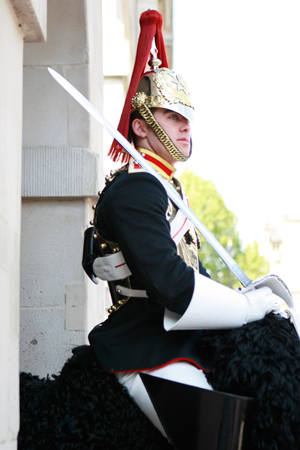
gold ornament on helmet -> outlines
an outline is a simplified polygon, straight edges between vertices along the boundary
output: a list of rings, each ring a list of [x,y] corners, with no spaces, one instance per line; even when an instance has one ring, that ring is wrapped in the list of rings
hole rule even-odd
[[[185,82],[180,75],[177,74],[172,70],[165,68],[159,68],[154,71],[146,73],[140,81],[138,85],[137,92],[133,98],[131,103],[134,111],[139,109],[142,103],[145,103],[148,108],[165,108],[176,112],[180,114],[190,121],[194,121],[194,108]]]

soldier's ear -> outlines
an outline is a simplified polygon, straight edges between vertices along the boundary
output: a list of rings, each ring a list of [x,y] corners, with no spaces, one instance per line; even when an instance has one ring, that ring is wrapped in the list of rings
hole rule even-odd
[[[144,120],[139,118],[135,118],[137,119],[134,119],[131,125],[132,129],[132,130],[136,136],[143,138],[147,137],[148,126]]]

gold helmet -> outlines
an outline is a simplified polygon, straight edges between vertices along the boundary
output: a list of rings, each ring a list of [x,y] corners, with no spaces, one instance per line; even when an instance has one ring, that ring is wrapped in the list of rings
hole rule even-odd
[[[156,57],[156,51],[153,59],[149,62],[153,69],[153,71],[145,73],[138,85],[136,93],[131,101],[132,107],[132,112],[137,110],[146,122],[153,130],[159,139],[164,145],[170,154],[178,161],[185,161],[189,158],[183,155],[177,148],[155,119],[151,111],[152,108],[164,108],[179,113],[189,121],[194,121],[194,109],[185,81],[177,74],[174,71],[167,68],[158,68],[161,62]]]
[[[161,14],[153,10],[148,10],[142,14],[140,20],[141,28],[135,64],[126,100],[124,106],[118,129],[125,137],[131,140],[131,132],[129,122],[129,117],[132,112],[138,111],[145,121],[151,127],[173,158],[179,161],[184,161],[188,159],[177,148],[168,135],[158,123],[152,114],[151,109],[156,108],[163,108],[179,113],[189,121],[194,121],[194,107],[191,101],[187,86],[184,80],[172,70],[168,68],[168,64],[162,34],[162,18]],[[109,153],[116,161],[124,150],[115,140]],[[149,53],[153,56],[148,63],[150,71],[143,73],[146,65]],[[142,53],[145,48],[145,41],[147,41],[147,51],[146,55]],[[122,161],[126,161],[127,157],[123,152]],[[137,75],[142,66],[144,68],[137,79]],[[162,60],[157,58],[158,51]],[[152,34],[148,31],[152,29]],[[149,19],[151,23],[149,26]]]
[[[191,101],[187,86],[185,82],[180,75],[177,74],[172,70],[165,68],[158,68],[145,74],[139,82],[136,93],[131,102],[133,110],[131,111],[138,110],[143,103],[149,108],[165,108],[176,112],[180,114],[190,121],[194,121],[194,107]]]

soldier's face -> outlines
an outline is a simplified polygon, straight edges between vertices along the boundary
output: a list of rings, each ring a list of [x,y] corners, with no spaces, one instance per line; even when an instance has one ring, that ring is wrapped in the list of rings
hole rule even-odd
[[[184,117],[178,113],[173,111],[161,108],[157,108],[153,114],[159,124],[168,135],[174,144],[185,157],[189,156],[191,148],[191,130],[189,121]],[[173,165],[174,165],[176,161],[169,153],[164,146],[159,140],[151,128],[149,128],[148,139],[153,151]]]
[[[167,109],[158,108],[153,111],[154,117],[183,156],[187,157],[190,155],[191,147],[191,133],[190,124],[188,120],[178,113]],[[136,136],[136,145],[154,152],[163,158],[173,166],[177,161],[168,151],[164,145],[156,135],[150,126],[148,126],[144,120],[137,118],[132,123],[132,129]]]

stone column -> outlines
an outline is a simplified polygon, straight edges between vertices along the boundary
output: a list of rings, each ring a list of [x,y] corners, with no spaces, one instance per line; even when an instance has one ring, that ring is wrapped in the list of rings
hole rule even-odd
[[[102,153],[102,129],[57,83],[47,71],[48,65],[60,73],[87,97],[101,110],[102,106],[103,73],[102,66],[101,0],[50,0],[48,4],[48,35],[46,43],[24,45],[24,104],[22,188],[21,281],[21,334],[20,343],[21,369],[43,376],[59,372],[74,346],[86,343],[89,330],[105,316],[104,286],[98,287],[92,283],[84,273],[81,264],[83,241],[83,234],[92,217],[92,204],[96,201],[95,196],[103,184]]]

